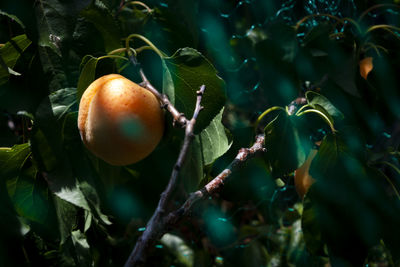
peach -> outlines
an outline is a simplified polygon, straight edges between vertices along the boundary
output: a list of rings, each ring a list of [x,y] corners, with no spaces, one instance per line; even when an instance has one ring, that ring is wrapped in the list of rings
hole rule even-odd
[[[138,162],[148,156],[156,147],[162,138],[164,129],[164,114],[157,99],[151,92],[118,74],[110,74],[101,77],[91,83],[82,96],[79,107],[78,126],[82,140],[86,147],[96,156],[113,165],[126,165]]]

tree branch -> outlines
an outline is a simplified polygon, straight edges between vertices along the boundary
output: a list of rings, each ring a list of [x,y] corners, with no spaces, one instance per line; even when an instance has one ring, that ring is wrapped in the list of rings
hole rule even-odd
[[[179,117],[175,119],[181,123],[184,118],[185,134],[184,141],[177,160],[173,168],[169,182],[165,190],[161,195],[157,208],[153,215],[147,224],[144,232],[138,240],[125,265],[125,267],[142,265],[145,263],[147,252],[161,236],[164,232],[166,224],[165,223],[165,214],[172,195],[178,183],[178,175],[186,157],[189,148],[194,136],[193,132],[196,121],[199,114],[202,109],[201,102],[205,89],[205,85],[202,85],[197,93],[197,101],[192,119],[188,121],[185,116],[179,113]],[[170,109],[177,110],[170,104],[168,98],[163,99],[163,95],[158,92],[150,83],[146,78],[142,70],[140,68],[140,73],[142,77],[144,86],[156,95],[160,102],[167,104]],[[166,100],[168,100],[168,102],[161,102]]]
[[[185,202],[179,209],[175,211],[170,213],[166,219],[166,224],[171,226],[176,224],[180,219],[187,215],[195,203],[200,200],[212,195],[219,191],[223,186],[225,182],[229,177],[231,173],[238,169],[249,159],[250,159],[267,151],[264,147],[263,148],[265,137],[264,133],[256,136],[255,143],[249,148],[241,148],[233,161],[217,176],[201,189],[195,192],[191,193],[189,197]]]
[[[141,77],[143,81],[140,85],[147,89],[155,95],[161,104],[162,107],[170,112],[174,119],[174,124],[178,123],[183,127],[185,127],[188,121],[184,114],[179,112],[172,104],[169,99],[167,95],[161,93],[156,89],[154,87],[149,81],[145,75],[142,69],[140,67],[139,72]]]

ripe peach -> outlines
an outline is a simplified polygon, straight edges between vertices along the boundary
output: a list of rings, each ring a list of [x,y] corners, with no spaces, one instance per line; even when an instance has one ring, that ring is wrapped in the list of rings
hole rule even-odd
[[[164,129],[164,115],[159,102],[155,96],[150,92],[122,76],[117,74],[109,74],[101,77],[91,83],[82,96],[79,107],[78,126],[83,142],[90,151],[98,157],[113,165],[128,165],[139,161],[148,156],[155,148],[161,139]]]

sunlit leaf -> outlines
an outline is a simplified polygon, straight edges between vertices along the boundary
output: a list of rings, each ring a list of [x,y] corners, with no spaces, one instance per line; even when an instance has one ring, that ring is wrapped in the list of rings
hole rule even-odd
[[[16,75],[20,74],[12,70],[21,56],[23,52],[27,49],[32,42],[28,39],[27,35],[23,34],[12,38],[12,39],[3,46],[0,49],[1,64],[0,69],[0,85],[4,83],[8,80],[10,74]]]
[[[201,143],[204,162],[205,165],[208,165],[212,163],[226,152],[230,147],[232,143],[229,140],[226,134],[224,125],[222,123],[222,116],[224,109],[222,109],[218,115],[212,120],[209,126],[203,130],[200,134],[200,141]]]
[[[16,145],[11,148],[0,148],[0,176],[2,180],[17,177],[21,168],[30,155],[30,151],[31,152],[29,143],[24,143],[26,144]]]

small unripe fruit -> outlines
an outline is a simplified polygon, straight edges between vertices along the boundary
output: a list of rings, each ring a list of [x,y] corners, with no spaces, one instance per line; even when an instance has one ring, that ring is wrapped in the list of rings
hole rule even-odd
[[[373,67],[373,58],[371,57],[367,57],[363,59],[359,62],[359,68],[360,74],[366,81],[367,79],[368,74],[372,71]]]
[[[310,166],[313,159],[316,155],[318,151],[319,150],[312,150],[305,161],[302,166],[295,170],[294,175],[294,181],[296,190],[301,199],[303,199],[309,188],[315,181],[309,173]]]
[[[311,176],[309,172],[311,164],[318,152],[318,149],[312,149],[309,153],[306,160],[299,168],[295,170],[294,175],[294,181],[296,190],[301,199],[303,199],[305,195],[308,191],[310,187],[315,181],[315,179]],[[321,142],[322,141],[317,141],[314,145],[320,146]]]
[[[147,90],[118,74],[110,74],[99,78],[89,85],[82,96],[79,107],[78,126],[83,142],[90,151],[98,157],[113,165],[128,165],[139,161],[148,156],[156,147],[162,137],[164,129],[164,115],[159,102],[155,96]]]

